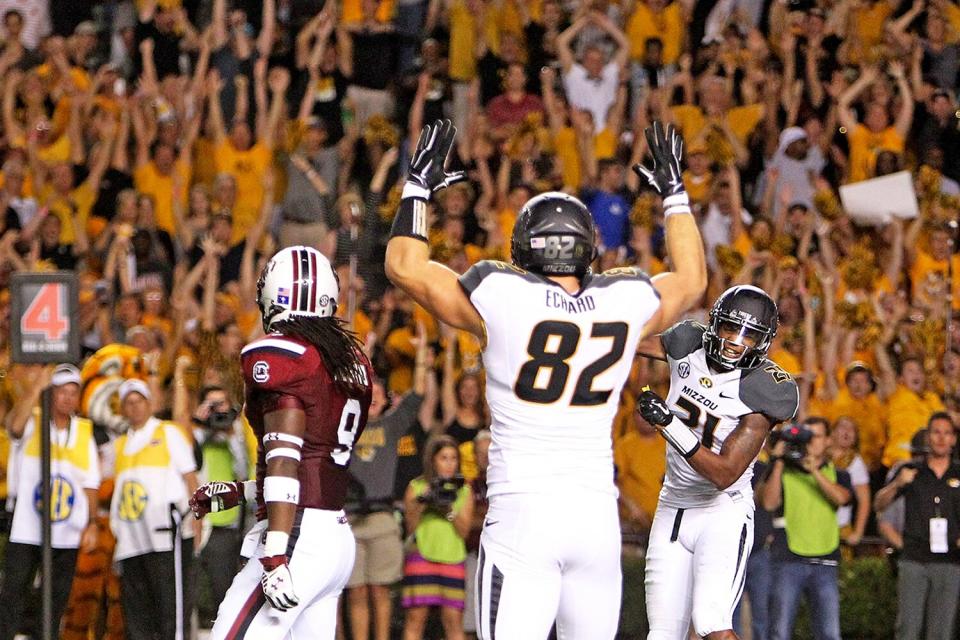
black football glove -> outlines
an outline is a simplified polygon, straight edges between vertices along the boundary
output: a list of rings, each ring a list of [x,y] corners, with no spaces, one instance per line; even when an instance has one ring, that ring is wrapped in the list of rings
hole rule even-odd
[[[661,121],[654,121],[652,127],[645,128],[645,134],[650,152],[653,160],[653,166],[649,169],[641,164],[634,165],[633,169],[640,176],[644,178],[665,198],[683,193],[685,190],[682,178],[681,162],[683,151],[683,140],[681,136],[672,125],[668,125],[665,136]]]
[[[466,178],[463,171],[448,173],[444,170],[444,166],[456,134],[456,128],[449,119],[435,121],[432,125],[425,125],[419,137],[417,146],[410,164],[410,169],[407,181],[431,193],[447,187]]]
[[[645,387],[642,391],[637,400],[637,410],[646,421],[654,426],[665,427],[671,423],[674,417],[666,401],[648,387]]]

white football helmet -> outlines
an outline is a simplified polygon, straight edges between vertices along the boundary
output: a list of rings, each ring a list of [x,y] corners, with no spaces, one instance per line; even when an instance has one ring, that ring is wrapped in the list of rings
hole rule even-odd
[[[293,246],[281,250],[272,257],[263,270],[258,283],[258,302],[261,312],[264,330],[268,332],[275,323],[295,317],[327,317],[335,315],[339,292],[339,283],[336,274],[327,258],[315,248],[303,246]]]

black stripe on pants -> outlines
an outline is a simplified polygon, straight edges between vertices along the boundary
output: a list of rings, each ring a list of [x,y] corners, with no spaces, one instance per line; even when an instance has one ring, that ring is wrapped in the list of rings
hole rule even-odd
[[[745,585],[746,568],[745,553],[749,557],[749,551],[745,547],[746,540],[748,532],[748,523],[744,523],[741,533],[739,546],[737,563],[731,585],[732,588],[736,583],[738,574],[740,578],[735,597],[731,605],[731,614],[735,610],[742,596]],[[741,560],[744,563],[741,572]]]
[[[486,559],[486,555],[481,544],[478,555],[477,584],[477,596],[478,600],[477,613],[478,620],[477,633],[481,640],[496,640],[495,632],[499,606],[502,590],[504,576],[500,569],[494,564],[491,568],[491,578],[488,586],[490,594],[489,604],[486,603],[484,595],[484,578]],[[486,611],[488,620],[489,638],[483,634],[483,627],[482,620]]]
[[[491,640],[495,640],[495,632],[497,617],[503,582],[503,573],[493,564],[491,572],[491,580],[490,591],[491,595],[490,602],[490,632]]]
[[[0,589],[0,602],[4,611],[0,618],[0,640],[11,640],[19,632],[27,599],[32,590],[33,580],[41,562],[41,546],[10,542],[6,546],[6,558],[4,568],[3,583]],[[53,613],[52,628],[56,636],[59,637],[60,622],[68,601],[76,565],[77,549],[52,549],[53,567],[52,596]]]
[[[259,586],[249,596],[238,617],[227,636],[228,640],[245,639],[250,625],[263,606],[268,606],[262,590]],[[304,509],[298,508],[288,540],[287,555],[289,561],[293,556],[296,544],[300,536]],[[261,542],[265,540],[267,530],[263,531]]]
[[[486,640],[483,633],[482,614],[484,607],[483,587],[485,563],[485,555],[483,546],[481,544],[478,551],[477,586],[477,599],[475,615],[477,619],[476,629],[479,640]]]

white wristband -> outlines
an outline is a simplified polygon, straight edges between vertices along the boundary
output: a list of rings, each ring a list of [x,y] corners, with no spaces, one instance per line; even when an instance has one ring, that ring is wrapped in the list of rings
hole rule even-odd
[[[670,445],[674,447],[686,460],[692,457],[701,446],[701,442],[694,432],[677,418],[674,417],[673,421],[668,425],[659,429],[660,432]]]
[[[265,446],[271,442],[284,442],[292,444],[298,448],[302,448],[304,442],[303,438],[294,435],[281,432],[268,432],[263,436],[262,441]]]
[[[686,192],[685,191],[669,196],[663,199],[664,217],[668,217],[674,214],[690,214],[691,210],[689,206],[689,198]]]
[[[430,190],[408,181],[404,185],[402,192],[401,198],[404,199],[412,197],[420,198],[425,200],[429,200],[431,194]]]
[[[264,549],[264,556],[267,557],[286,555],[288,546],[289,536],[287,533],[280,531],[267,531],[265,538]]]
[[[275,457],[285,457],[293,459],[300,463],[301,459],[301,453],[299,449],[288,447],[278,447],[266,452],[265,457],[265,461],[268,462]]]
[[[290,503],[295,505],[299,503],[299,498],[300,484],[297,479],[280,476],[268,476],[264,479],[263,490],[263,497],[265,502],[283,502]]]

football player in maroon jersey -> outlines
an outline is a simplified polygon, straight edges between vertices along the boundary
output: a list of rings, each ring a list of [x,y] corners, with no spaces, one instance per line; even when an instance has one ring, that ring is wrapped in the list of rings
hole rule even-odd
[[[352,445],[365,426],[371,395],[372,370],[357,339],[335,315],[339,290],[335,273],[327,259],[315,249],[299,246],[282,249],[267,264],[258,283],[258,299],[266,335],[243,348],[241,355],[246,391],[245,415],[259,440],[256,481],[207,483],[199,488],[190,502],[196,516],[237,506],[249,499],[256,499],[258,522],[245,538],[243,556],[260,561],[247,563],[237,575],[220,606],[210,638],[218,640],[250,639],[267,640],[289,637],[334,638],[338,597],[351,574],[356,545],[343,510]]]

